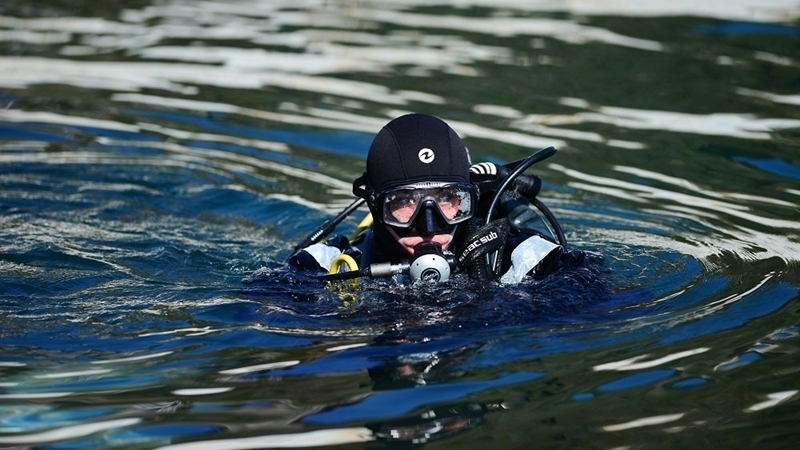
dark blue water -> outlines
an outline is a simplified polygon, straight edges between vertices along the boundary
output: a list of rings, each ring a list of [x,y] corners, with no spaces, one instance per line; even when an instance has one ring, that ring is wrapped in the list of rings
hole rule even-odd
[[[326,2],[145,0],[113,3],[46,1],[0,7],[0,447],[60,449],[95,448],[241,449],[302,447],[563,448],[794,448],[798,419],[800,180],[800,4],[789,0],[727,2],[726,6],[658,1],[630,5],[530,2]],[[512,162],[553,144],[559,153],[533,169],[545,182],[540,198],[559,216],[571,244],[592,254],[592,265],[517,286],[476,286],[461,278],[440,286],[395,286],[380,280],[341,290],[284,269],[283,262],[295,244],[351,202],[350,182],[361,173],[369,141],[385,122],[406,111],[430,112],[447,120],[465,140],[475,161]],[[366,212],[358,210],[336,230],[348,234]]]

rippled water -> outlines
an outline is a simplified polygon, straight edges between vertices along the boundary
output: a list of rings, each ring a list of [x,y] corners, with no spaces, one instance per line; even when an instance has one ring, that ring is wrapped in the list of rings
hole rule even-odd
[[[593,1],[239,1],[133,0],[125,2],[4,2],[0,14],[0,446],[19,448],[167,448],[386,447],[391,445],[460,448],[793,448],[799,439],[800,223],[800,1],[779,0],[597,2]],[[368,283],[349,304],[317,282],[280,270],[292,246],[351,201],[350,181],[361,173],[370,139],[385,122],[406,111],[428,112],[445,118],[465,140],[475,161],[514,161],[552,144],[560,152],[534,169],[546,181],[542,198],[561,219],[571,242],[603,261],[590,268],[510,289],[498,286],[478,292],[459,282],[445,287],[409,289]],[[358,212],[339,228],[345,233],[361,218]]]

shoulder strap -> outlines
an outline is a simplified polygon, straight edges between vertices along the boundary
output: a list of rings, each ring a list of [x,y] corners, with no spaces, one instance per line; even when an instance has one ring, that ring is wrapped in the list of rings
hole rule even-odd
[[[459,266],[467,268],[473,277],[481,273],[485,275],[494,275],[485,273],[485,262],[483,259],[488,253],[498,251],[501,255],[511,229],[509,222],[505,217],[491,222],[475,230],[467,229],[467,235],[463,240],[456,253]]]

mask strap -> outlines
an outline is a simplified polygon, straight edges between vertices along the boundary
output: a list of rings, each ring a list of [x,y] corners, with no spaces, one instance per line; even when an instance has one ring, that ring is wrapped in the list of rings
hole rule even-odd
[[[367,183],[366,180],[366,172],[359,177],[354,180],[352,187],[352,193],[356,196],[360,198],[369,200],[371,196],[369,192],[366,188]]]

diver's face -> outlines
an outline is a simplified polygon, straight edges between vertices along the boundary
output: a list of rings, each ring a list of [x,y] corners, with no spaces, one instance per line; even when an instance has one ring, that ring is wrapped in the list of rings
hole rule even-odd
[[[405,253],[413,256],[418,245],[422,243],[435,243],[444,251],[451,245],[456,226],[473,216],[476,199],[476,190],[473,184],[431,181],[429,182],[419,182],[387,189],[378,196],[374,208],[377,216]]]

